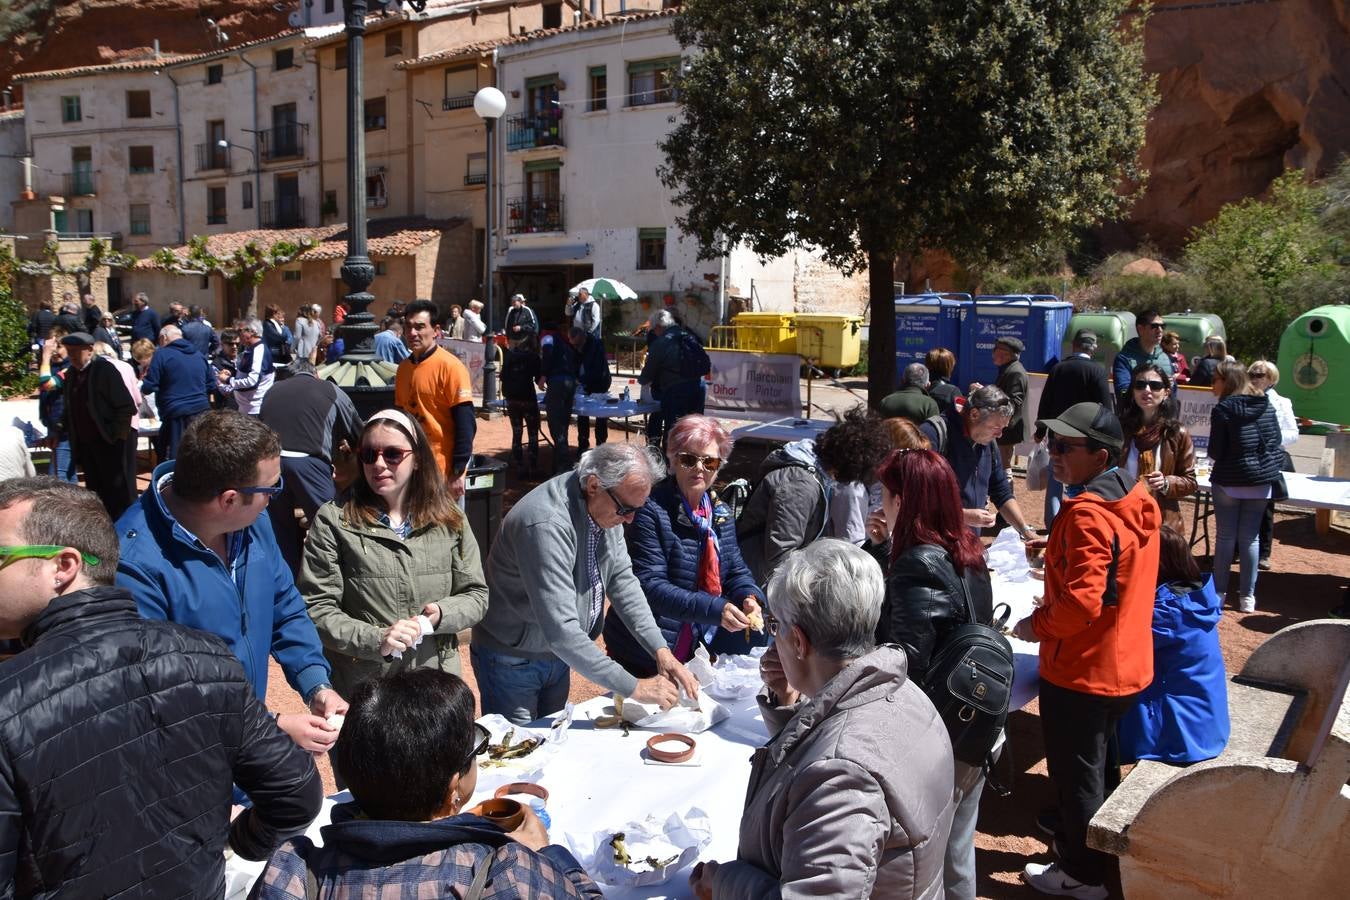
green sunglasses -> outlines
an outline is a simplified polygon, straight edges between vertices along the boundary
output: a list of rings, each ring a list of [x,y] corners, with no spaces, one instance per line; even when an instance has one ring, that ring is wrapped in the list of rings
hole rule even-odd
[[[0,568],[14,561],[33,558],[52,559],[59,555],[67,547],[54,545],[18,545],[14,546],[0,546]],[[79,552],[85,564],[89,566],[97,566],[100,562],[99,557],[84,551]]]

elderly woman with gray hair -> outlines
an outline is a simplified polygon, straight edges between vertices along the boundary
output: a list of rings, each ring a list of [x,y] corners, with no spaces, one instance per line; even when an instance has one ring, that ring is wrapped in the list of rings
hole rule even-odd
[[[824,539],[789,555],[770,582],[768,629],[777,639],[761,664],[767,690],[759,699],[767,727],[776,737],[754,754],[736,861],[700,863],[689,877],[700,900],[800,896],[929,900],[943,895],[943,859],[953,812],[953,756],[946,728],[922,689],[908,680],[906,654],[898,647],[873,643],[885,589],[881,570],[865,552],[844,541]]]
[[[680,690],[696,697],[699,684],[668,648],[634,573],[621,526],[631,523],[645,503],[653,485],[665,476],[665,464],[644,447],[625,442],[602,445],[583,454],[575,471],[559,474],[522,497],[504,518],[485,565],[489,596],[487,615],[473,629],[471,658],[484,714],[498,713],[521,725],[561,709],[567,701],[572,669],[608,690],[669,709],[678,699]],[[594,642],[602,630],[605,597],[628,631],[655,662],[655,676],[638,679],[605,655]]]

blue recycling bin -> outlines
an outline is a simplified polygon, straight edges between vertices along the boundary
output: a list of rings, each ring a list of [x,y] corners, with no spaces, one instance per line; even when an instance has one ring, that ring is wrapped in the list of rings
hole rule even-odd
[[[973,381],[988,385],[995,382],[998,372],[992,358],[992,348],[999,337],[1017,337],[1025,346],[1020,360],[1029,373],[1046,373],[1059,358],[1063,339],[1073,312],[1072,303],[1043,299],[1041,295],[982,295],[976,297],[968,309],[961,335],[961,351],[958,357],[956,382],[964,386]]]
[[[929,350],[944,346],[958,356],[959,369],[962,322],[972,301],[969,294],[931,294],[903,295],[895,297],[896,359],[896,372],[897,386],[906,366],[915,362],[923,362]]]

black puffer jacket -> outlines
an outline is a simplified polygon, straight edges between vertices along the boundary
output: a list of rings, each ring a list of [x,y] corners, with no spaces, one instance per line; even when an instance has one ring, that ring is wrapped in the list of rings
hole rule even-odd
[[[1274,408],[1265,395],[1234,395],[1221,398],[1212,409],[1208,453],[1215,462],[1211,478],[1213,484],[1235,486],[1272,484],[1279,479],[1283,460],[1280,429]]]
[[[131,595],[119,588],[101,587],[57,597],[23,634],[24,651],[0,666],[0,896],[221,898],[224,888],[225,839],[243,858],[263,859],[286,838],[306,828],[322,802],[322,783],[311,759],[282,732],[252,692],[239,663],[220,639],[178,625],[141,619]],[[256,805],[229,823],[232,780],[248,793]]]
[[[909,676],[922,685],[933,652],[951,629],[969,622],[965,597],[967,593],[981,624],[991,624],[993,612],[992,587],[987,569],[969,569],[960,577],[944,547],[928,544],[919,544],[904,551],[891,564],[887,580],[887,587],[877,631],[877,642],[899,644],[907,654]]]

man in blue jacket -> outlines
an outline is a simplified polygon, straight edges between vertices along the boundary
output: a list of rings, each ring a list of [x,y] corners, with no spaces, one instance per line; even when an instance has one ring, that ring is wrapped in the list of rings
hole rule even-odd
[[[317,633],[276,542],[266,511],[269,497],[281,490],[280,443],[276,433],[256,419],[235,411],[211,411],[196,418],[183,433],[177,459],[157,466],[150,486],[116,523],[121,549],[116,583],[131,593],[145,618],[172,621],[220,636],[240,660],[258,698],[266,698],[269,656],[275,656],[289,683],[304,699],[313,714],[278,715],[277,723],[301,748],[317,754],[329,750],[339,733],[327,718],[346,711],[347,704],[330,685],[330,670]]]
[[[160,346],[155,352],[141,386],[142,395],[154,394],[161,421],[160,438],[166,459],[174,459],[183,432],[194,417],[210,409],[210,394],[218,382],[207,358],[185,339],[178,325],[164,325],[159,336]]]
[[[133,299],[134,311],[130,318],[132,342],[143,338],[152,341],[156,340],[161,325],[158,313],[150,306],[147,295],[143,292],[138,292]]]
[[[1130,391],[1133,370],[1139,365],[1145,363],[1156,365],[1171,377],[1175,374],[1171,359],[1160,345],[1165,328],[1165,322],[1158,310],[1150,309],[1140,313],[1136,320],[1137,337],[1128,340],[1115,358],[1113,365],[1114,389],[1118,404]]]

